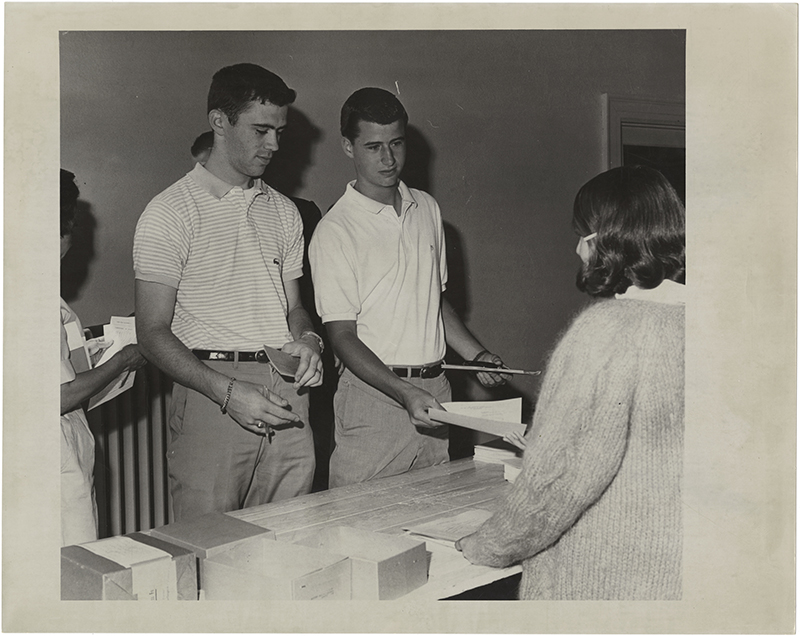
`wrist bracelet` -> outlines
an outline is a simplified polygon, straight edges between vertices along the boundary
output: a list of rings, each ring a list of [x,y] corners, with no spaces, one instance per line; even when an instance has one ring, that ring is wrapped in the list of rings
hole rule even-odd
[[[321,336],[315,332],[310,330],[308,330],[301,333],[300,338],[307,336],[311,336],[316,339],[318,343],[321,355],[324,351],[324,342]]]
[[[477,354],[476,354],[472,360],[474,362],[478,361],[478,358],[484,354],[488,354],[490,353],[487,349],[483,349]]]
[[[227,407],[231,397],[232,393],[233,386],[236,381],[236,378],[231,378],[227,388],[226,396],[220,408],[222,414],[227,414]]]

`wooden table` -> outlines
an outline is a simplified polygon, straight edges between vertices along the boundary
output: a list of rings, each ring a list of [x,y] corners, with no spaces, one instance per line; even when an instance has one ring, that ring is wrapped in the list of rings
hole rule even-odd
[[[232,516],[275,531],[277,538],[290,541],[299,540],[327,526],[347,526],[392,534],[403,534],[403,526],[450,516],[471,509],[495,510],[510,484],[503,479],[503,465],[478,462],[469,458],[408,473],[317,493],[228,513]],[[427,584],[398,600],[447,598],[513,575],[521,571],[520,565],[502,569],[471,565],[460,553],[449,547],[427,541],[427,549],[430,554],[429,576]]]

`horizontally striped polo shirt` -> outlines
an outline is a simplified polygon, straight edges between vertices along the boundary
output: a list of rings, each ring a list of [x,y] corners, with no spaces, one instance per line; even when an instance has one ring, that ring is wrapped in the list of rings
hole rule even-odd
[[[296,207],[289,199],[259,180],[248,190],[226,184],[198,163],[193,170],[153,199],[140,217],[135,233],[133,255],[136,279],[164,284],[177,289],[172,331],[189,349],[207,349],[253,351],[264,345],[279,347],[292,339],[287,320],[287,301],[283,282],[301,277],[304,244],[301,218]]]

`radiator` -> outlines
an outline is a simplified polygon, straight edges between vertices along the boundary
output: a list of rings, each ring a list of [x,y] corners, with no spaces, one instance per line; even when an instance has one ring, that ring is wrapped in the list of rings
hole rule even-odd
[[[147,530],[171,522],[166,459],[166,446],[168,438],[167,409],[172,382],[151,363],[137,371],[133,387],[122,395],[88,412],[88,420],[96,439],[95,485],[98,508],[100,538]]]

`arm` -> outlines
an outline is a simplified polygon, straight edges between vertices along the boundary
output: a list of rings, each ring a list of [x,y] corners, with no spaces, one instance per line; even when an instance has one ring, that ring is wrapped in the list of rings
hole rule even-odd
[[[178,290],[167,285],[136,279],[136,318],[137,338],[144,355],[177,382],[201,393],[219,405],[224,402],[231,378],[215,371],[198,360],[191,352],[170,330]],[[268,430],[257,427],[256,422],[263,421],[270,425],[276,425],[299,421],[298,416],[285,408],[286,401],[262,387],[246,381],[235,381],[226,411],[241,427],[263,436]]]
[[[441,306],[447,344],[467,361],[487,361],[501,367],[503,363],[500,357],[487,351],[466,327],[449,302],[442,296]],[[478,372],[477,377],[483,386],[493,387],[505,384],[509,377],[494,373],[488,373]]]
[[[550,362],[536,411],[534,425],[537,435],[525,450],[522,470],[503,505],[477,532],[460,540],[459,547],[468,560],[476,564],[503,567],[530,557],[555,543],[603,493],[616,475],[626,452],[630,411],[636,380],[636,355],[619,353],[633,347],[628,343],[619,343],[619,323],[599,321],[588,330],[584,321],[577,334],[574,325],[559,345]]]
[[[361,379],[394,399],[406,408],[412,425],[424,428],[435,428],[441,426],[430,419],[427,413],[428,408],[443,410],[438,401],[429,393],[405,381],[393,373],[357,336],[356,321],[330,321],[326,326],[336,354],[353,373]]]
[[[83,402],[100,391],[125,371],[135,371],[147,362],[141,354],[137,345],[127,345],[113,356],[105,363],[86,372],[78,373],[74,380],[61,384],[61,411],[62,415],[75,409]]]
[[[294,384],[295,388],[305,386],[314,387],[322,384],[323,376],[323,367],[319,342],[311,335],[302,335],[306,332],[315,332],[308,312],[302,307],[299,280],[285,281],[285,288],[288,305],[288,312],[287,319],[294,341],[287,343],[282,347],[283,351],[300,358]]]

